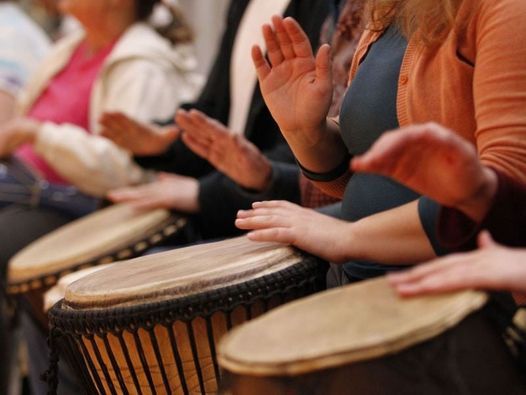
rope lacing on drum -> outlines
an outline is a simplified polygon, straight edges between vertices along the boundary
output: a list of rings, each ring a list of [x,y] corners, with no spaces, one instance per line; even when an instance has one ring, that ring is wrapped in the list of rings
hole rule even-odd
[[[47,383],[48,387],[48,395],[56,395],[58,386],[58,371],[59,355],[58,344],[57,340],[61,335],[60,329],[56,328],[51,328],[49,334],[48,340],[49,352],[49,366],[47,371],[42,374],[41,379]]]

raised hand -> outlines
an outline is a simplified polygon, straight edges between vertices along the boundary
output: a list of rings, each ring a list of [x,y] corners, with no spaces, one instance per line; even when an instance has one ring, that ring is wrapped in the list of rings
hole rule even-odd
[[[293,245],[312,254],[331,262],[340,263],[347,261],[349,257],[346,253],[349,247],[347,239],[349,223],[323,215],[315,211],[285,201],[254,202],[252,210],[242,210],[238,212],[237,219],[235,223],[238,228],[252,231],[247,234],[249,239],[257,241],[273,241]]]
[[[193,178],[172,174],[161,173],[156,181],[146,184],[133,187],[128,187],[122,188],[112,191],[108,194],[108,198],[112,201],[118,203],[127,203],[139,210],[149,210],[159,208],[173,209],[179,211],[187,213],[195,213],[199,211],[198,196],[199,182]]]
[[[431,198],[446,206],[457,208],[475,220],[480,221],[486,213],[496,191],[497,179],[495,172],[481,164],[474,146],[449,130],[437,124],[414,125],[384,134],[366,154],[353,159],[351,166],[354,171],[377,173],[394,179],[418,192]]]
[[[197,110],[184,111],[179,109],[176,116],[176,121],[184,131],[182,139],[188,147],[198,155],[209,161],[216,169],[223,173],[244,188],[260,191],[264,190],[268,185],[272,171],[270,163],[257,147],[240,134],[233,133],[222,124]]]
[[[290,144],[298,143],[313,147],[324,136],[323,131],[327,114],[331,103],[332,95],[332,81],[330,61],[330,47],[326,45],[322,46],[314,59],[310,43],[306,35],[294,19],[274,16],[272,20],[273,27],[267,24],[262,27],[268,55],[268,62],[264,57],[261,48],[255,45],[252,51],[252,57],[257,72],[261,90],[267,105],[269,109],[284,135]]]
[[[467,253],[450,255],[419,266],[409,271],[389,275],[389,281],[402,296],[408,296],[448,292],[465,289],[475,289],[504,290],[520,292],[526,292],[526,250],[506,248],[495,243],[487,232],[482,232],[479,237],[479,250]]]
[[[159,155],[166,151],[170,144],[178,138],[180,134],[180,129],[174,125],[163,127],[142,123],[133,119],[122,113],[118,112],[111,113],[109,112],[102,115],[100,122],[102,126],[101,134],[135,155],[146,156]]]

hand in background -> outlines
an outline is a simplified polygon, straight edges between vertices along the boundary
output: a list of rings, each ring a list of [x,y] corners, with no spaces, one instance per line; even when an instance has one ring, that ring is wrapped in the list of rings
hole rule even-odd
[[[377,173],[392,178],[414,190],[435,200],[445,206],[457,208],[476,221],[480,221],[487,212],[497,189],[497,176],[492,170],[486,167],[479,161],[477,151],[473,145],[442,126],[430,123],[410,126],[382,135],[367,153],[353,159],[351,166],[354,171]]]
[[[40,123],[29,118],[19,117],[11,120],[5,123],[0,129],[0,157],[7,157],[14,153],[18,148],[25,144],[30,144],[34,142],[40,127]]]
[[[176,122],[184,131],[182,139],[187,146],[198,155],[210,162],[215,168],[230,178],[242,187],[253,190],[262,191],[268,186],[272,171],[270,163],[257,147],[240,134],[233,133],[219,122],[196,110],[187,111],[179,110],[176,116]]]
[[[131,187],[122,188],[112,191],[108,194],[108,198],[112,201],[118,203],[127,203],[140,210],[149,210],[159,208],[171,209],[187,213],[195,213],[199,211],[198,198],[198,191],[199,187],[197,179],[171,174],[161,173],[156,181],[147,184]]]
[[[409,296],[440,293],[468,289],[503,290],[521,292],[526,292],[526,250],[507,248],[494,242],[488,232],[482,232],[479,236],[479,249],[473,252],[450,255],[416,267],[408,271],[389,275],[389,281],[401,296]]]
[[[105,137],[111,140],[116,144],[138,156],[152,156],[164,153],[168,148],[180,135],[180,129],[174,125],[163,127],[142,123],[131,118],[120,112],[102,114],[100,121],[102,128],[101,134]]]
[[[332,99],[332,78],[330,62],[330,49],[329,45],[322,45],[315,59],[308,38],[296,21],[291,18],[283,19],[275,15],[272,19],[273,27],[267,24],[263,25],[263,34],[267,48],[268,62],[264,57],[260,46],[255,46],[252,50],[252,57],[257,73],[262,93],[266,103],[272,115],[278,124],[286,139],[292,144],[296,142],[311,147],[324,137],[325,122]]]

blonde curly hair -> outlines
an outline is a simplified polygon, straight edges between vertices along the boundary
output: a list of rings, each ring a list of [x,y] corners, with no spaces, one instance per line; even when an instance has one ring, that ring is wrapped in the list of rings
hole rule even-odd
[[[398,25],[405,36],[418,39],[427,44],[432,44],[441,42],[454,26],[456,16],[463,0],[367,0],[367,11],[370,16],[369,29],[381,31],[394,22]]]

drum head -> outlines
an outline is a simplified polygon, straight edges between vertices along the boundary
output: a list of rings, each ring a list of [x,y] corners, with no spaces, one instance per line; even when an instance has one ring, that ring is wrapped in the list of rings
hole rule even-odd
[[[9,263],[8,276],[10,284],[28,281],[41,276],[59,272],[71,266],[83,263],[106,254],[113,253],[120,248],[129,247],[131,242],[149,231],[158,227],[170,218],[170,212],[161,209],[148,212],[138,212],[128,205],[122,204],[103,209],[65,226],[37,240],[14,256]]]
[[[233,373],[254,376],[276,376],[297,375],[391,354],[431,338],[458,324],[462,319],[485,304],[487,297],[484,293],[469,291],[444,295],[403,299],[398,297],[384,277],[322,293],[281,307],[234,330],[221,341],[218,358],[222,366]]]
[[[219,242],[197,245],[139,258],[117,264],[83,278],[73,283],[66,289],[65,304],[70,307],[83,308],[110,307],[155,302],[202,293],[232,285],[238,284],[286,269],[302,261],[302,255],[293,248],[275,243],[263,243],[253,242],[244,237],[240,237]]]

